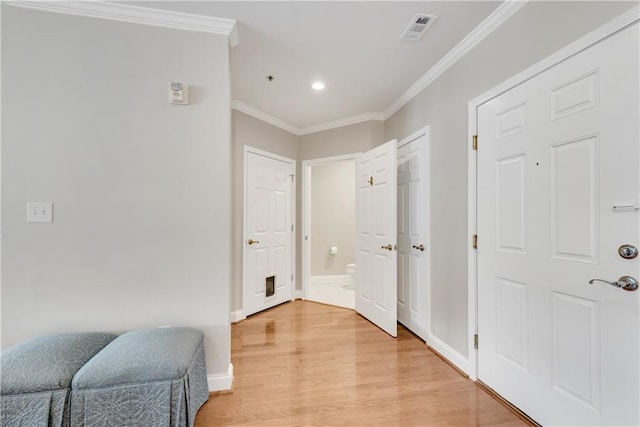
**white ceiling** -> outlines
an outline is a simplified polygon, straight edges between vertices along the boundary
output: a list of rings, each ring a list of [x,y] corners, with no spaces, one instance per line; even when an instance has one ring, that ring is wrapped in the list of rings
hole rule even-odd
[[[382,113],[499,6],[501,1],[293,1],[286,2],[265,1],[145,1],[131,4],[161,9],[237,20],[240,43],[231,50],[231,67],[232,99],[299,129],[308,129],[325,123],[370,113]],[[416,13],[427,13],[438,17],[420,41],[406,41],[399,38]],[[311,89],[311,83],[317,79],[324,81],[327,87],[319,93]],[[275,77],[271,83],[267,79],[268,74]]]

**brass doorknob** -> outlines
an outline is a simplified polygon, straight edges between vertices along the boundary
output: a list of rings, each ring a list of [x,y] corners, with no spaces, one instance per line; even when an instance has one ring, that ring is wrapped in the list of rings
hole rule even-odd
[[[251,239],[250,239],[246,242],[250,245],[261,243],[259,241]]]
[[[413,248],[418,250],[423,251],[425,250],[425,248],[423,244],[418,245],[420,246],[413,245]]]
[[[393,246],[390,244],[382,246],[381,245],[381,249],[385,249],[391,251],[393,250]]]

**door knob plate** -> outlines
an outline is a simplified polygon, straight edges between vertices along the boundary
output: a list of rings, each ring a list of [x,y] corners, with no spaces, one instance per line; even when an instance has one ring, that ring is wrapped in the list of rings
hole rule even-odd
[[[627,259],[633,259],[637,257],[638,255],[638,250],[635,246],[628,244],[623,244],[625,245],[621,245],[618,249],[618,252],[621,257]]]
[[[630,276],[622,276],[621,278],[620,276],[618,283],[622,284],[621,288],[627,291],[634,291],[638,289],[638,281],[634,278]]]

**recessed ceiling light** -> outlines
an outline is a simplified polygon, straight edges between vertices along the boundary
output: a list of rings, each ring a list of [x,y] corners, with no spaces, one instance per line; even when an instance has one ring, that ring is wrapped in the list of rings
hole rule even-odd
[[[317,81],[312,84],[312,88],[315,90],[321,90],[325,88],[325,86],[323,82]]]

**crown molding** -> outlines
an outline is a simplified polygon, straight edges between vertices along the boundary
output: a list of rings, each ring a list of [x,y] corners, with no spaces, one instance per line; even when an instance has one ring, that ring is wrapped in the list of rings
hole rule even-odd
[[[384,111],[384,120],[386,120],[422,91],[467,53],[507,20],[524,5],[529,0],[508,0],[503,3],[477,27],[471,32],[439,61]]]
[[[236,100],[231,101],[231,108],[251,116],[293,134],[300,136],[322,131],[346,126],[373,120],[383,121],[384,117],[383,113],[378,113],[374,112],[361,114],[333,121],[323,123],[303,128],[299,128],[251,106]]]
[[[299,136],[301,133],[301,129],[294,126],[288,123],[251,106],[236,100],[231,100],[231,108],[251,116],[288,132]]]
[[[365,113],[341,119],[307,127],[301,129],[300,135],[304,135],[337,128],[360,123],[373,120],[384,121],[384,113],[371,112],[369,113]]]
[[[235,20],[218,18],[149,8],[131,5],[101,1],[23,1],[13,0],[5,2],[9,5],[24,8],[63,14],[96,18],[140,24],[176,29],[210,33],[228,36],[231,48],[239,44],[239,37]]]

